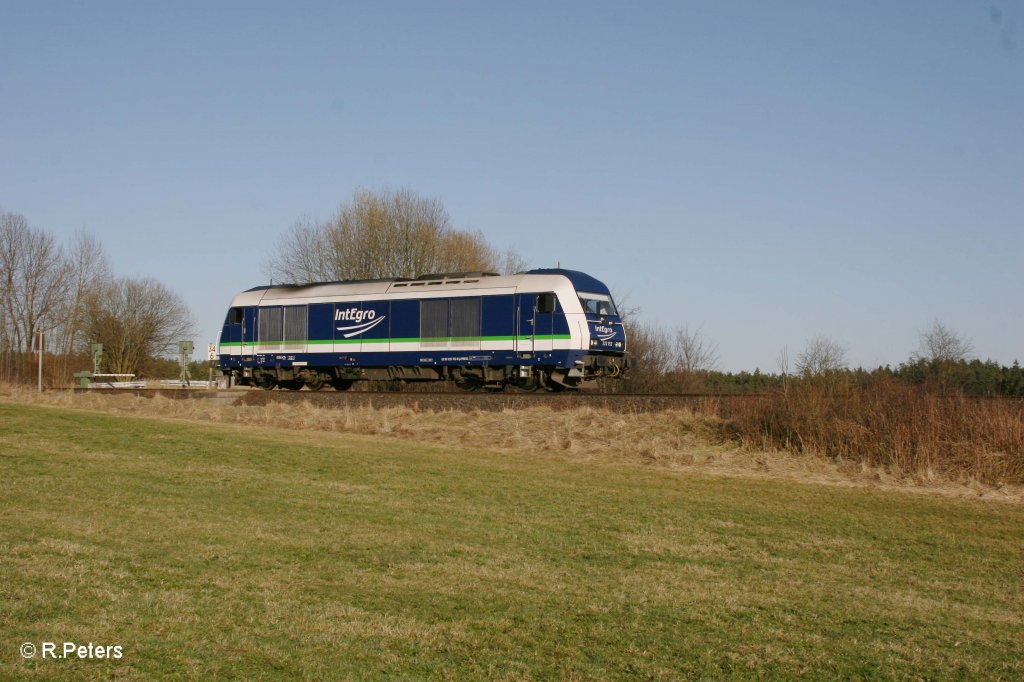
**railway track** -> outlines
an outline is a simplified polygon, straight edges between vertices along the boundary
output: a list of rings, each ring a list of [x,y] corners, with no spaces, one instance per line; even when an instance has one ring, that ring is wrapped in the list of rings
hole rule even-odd
[[[538,392],[534,393],[512,392],[488,393],[443,392],[311,391],[264,390],[240,388],[224,390],[169,388],[121,389],[76,389],[69,389],[75,393],[100,394],[110,396],[137,396],[149,398],[160,396],[171,399],[208,401],[212,404],[242,406],[260,406],[278,403],[308,404],[326,408],[353,407],[405,407],[415,410],[444,411],[496,411],[524,409],[541,406],[556,410],[562,410],[589,407],[629,413],[659,412],[686,407],[696,407],[713,403],[719,416],[728,416],[731,408],[747,401],[761,399],[776,399],[775,394],[613,394],[582,391],[561,393]],[[1020,396],[971,396],[969,400],[1024,401]],[[966,396],[948,396],[952,400],[961,400]]]
[[[474,393],[335,391],[270,391],[243,389],[213,390],[207,389],[155,388],[151,389],[71,389],[76,393],[128,396],[157,397],[186,400],[205,400],[219,405],[258,406],[279,403],[305,403],[322,407],[407,407],[414,410],[502,411],[542,406],[558,410],[572,409],[586,406],[628,412],[656,412],[696,405],[707,401],[730,402],[758,397],[762,394],[742,395],[678,394],[612,394],[581,392],[563,393]]]

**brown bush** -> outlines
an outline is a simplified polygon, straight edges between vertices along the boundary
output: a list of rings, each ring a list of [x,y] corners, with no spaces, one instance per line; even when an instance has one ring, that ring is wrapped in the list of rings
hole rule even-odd
[[[839,461],[851,461],[871,467],[885,467],[898,474],[957,479],[974,479],[995,484],[1024,481],[1024,401],[1015,399],[983,399],[961,395],[946,395],[894,380],[877,377],[861,384],[841,374],[791,382],[786,390],[742,401],[723,402],[719,409],[728,433],[753,449],[772,448],[823,454]]]

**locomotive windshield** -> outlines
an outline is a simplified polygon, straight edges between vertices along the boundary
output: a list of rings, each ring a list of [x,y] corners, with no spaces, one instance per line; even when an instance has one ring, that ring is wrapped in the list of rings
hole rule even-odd
[[[579,292],[579,298],[585,313],[599,315],[616,315],[618,314],[614,303],[609,295],[596,293]]]

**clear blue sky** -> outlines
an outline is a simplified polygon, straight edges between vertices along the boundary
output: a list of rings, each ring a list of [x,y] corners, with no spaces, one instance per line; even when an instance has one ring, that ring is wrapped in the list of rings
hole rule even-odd
[[[652,323],[699,326],[719,344],[723,368],[773,370],[782,346],[794,357],[808,338],[821,333],[846,344],[852,364],[899,363],[917,346],[918,333],[937,317],[971,337],[979,355],[1007,363],[1024,358],[1024,59],[1024,1],[827,2],[513,3],[1,2],[0,7],[0,205],[65,238],[83,227],[101,239],[119,275],[152,275],[181,293],[200,320],[199,347],[214,339],[233,293],[265,282],[262,267],[280,233],[302,214],[325,219],[358,188],[406,187],[444,201],[457,228],[479,229],[498,247],[513,246],[534,266],[564,265],[603,279]]]

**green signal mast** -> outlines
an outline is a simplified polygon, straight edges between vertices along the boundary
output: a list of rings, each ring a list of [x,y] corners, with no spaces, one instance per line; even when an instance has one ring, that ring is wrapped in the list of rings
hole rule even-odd
[[[179,341],[180,365],[180,380],[183,386],[190,386],[190,378],[189,363],[194,350],[194,343],[191,341]]]

